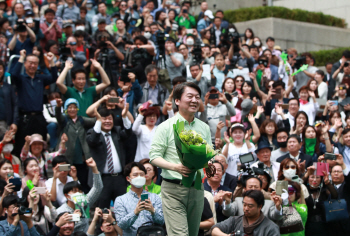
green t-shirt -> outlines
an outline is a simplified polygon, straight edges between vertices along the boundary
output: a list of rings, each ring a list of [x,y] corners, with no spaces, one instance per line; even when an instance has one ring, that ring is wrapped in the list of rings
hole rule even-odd
[[[151,193],[154,193],[160,196],[161,192],[161,186],[156,184],[152,181],[151,185],[147,186],[147,189],[149,190],[146,190],[146,184],[143,188],[143,189]],[[127,188],[127,191],[128,193],[131,188],[131,186],[130,184]]]
[[[97,95],[96,90],[96,86],[93,86],[86,89],[82,92],[79,92],[76,88],[72,87],[67,87],[67,90],[64,96],[65,99],[72,98],[76,98],[79,103],[79,105],[78,116],[82,116],[87,117],[86,111],[89,106],[93,104],[93,101],[94,99]]]
[[[182,16],[183,17],[178,17],[178,15],[175,19],[175,21],[180,25],[178,26],[183,26],[187,29],[195,28],[196,26],[196,21],[194,17],[190,15],[188,15],[189,18],[188,19]]]

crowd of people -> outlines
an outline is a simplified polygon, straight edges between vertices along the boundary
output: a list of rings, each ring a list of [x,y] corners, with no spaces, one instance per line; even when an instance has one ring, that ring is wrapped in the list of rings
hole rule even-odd
[[[113,1],[75,0],[0,0],[0,235],[33,236],[37,235],[60,236],[82,235],[135,236],[147,231],[159,235],[281,235],[346,235],[350,233],[350,90],[350,51],[345,50],[339,61],[327,63],[323,69],[315,68],[315,58],[308,52],[299,52],[294,48],[283,49],[275,43],[275,38],[260,39],[249,27],[241,36],[232,22],[226,21],[223,10],[209,11],[207,2],[202,1],[200,14],[195,18],[191,1],[171,0],[117,0]],[[196,130],[216,149],[216,155],[211,161],[216,173],[207,177],[202,169],[202,190],[183,186],[181,179],[194,171],[189,169],[180,162],[175,144],[173,126],[178,120],[184,121],[186,129]],[[332,211],[326,211],[333,202]]]

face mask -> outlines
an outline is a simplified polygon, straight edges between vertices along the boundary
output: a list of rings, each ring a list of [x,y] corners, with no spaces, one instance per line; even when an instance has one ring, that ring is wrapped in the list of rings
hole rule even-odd
[[[277,142],[280,148],[286,148],[287,146],[287,141],[283,142]]]
[[[145,31],[144,36],[146,39],[150,39],[152,35],[150,32],[146,32]]]
[[[296,175],[296,169],[290,169],[286,170],[283,170],[283,174],[285,177],[286,178],[290,180],[292,179],[292,177]]]
[[[141,188],[145,185],[146,181],[145,177],[138,176],[138,177],[131,179],[131,183],[134,187],[139,188]]]
[[[260,42],[259,41],[255,41],[254,44],[255,46],[260,47]]]
[[[15,146],[11,143],[9,143],[4,146],[2,151],[5,153],[11,153],[14,147]]]
[[[204,19],[208,22],[210,22],[210,18],[208,18]]]
[[[189,45],[194,45],[194,40],[192,38],[188,38],[186,41],[186,44]]]
[[[74,203],[75,203],[74,200],[75,197],[82,198],[84,197],[80,197],[85,195],[86,194],[78,192],[73,194],[68,194],[69,197],[71,197],[66,199]]]
[[[85,26],[77,26],[76,29],[77,30],[85,31]]]

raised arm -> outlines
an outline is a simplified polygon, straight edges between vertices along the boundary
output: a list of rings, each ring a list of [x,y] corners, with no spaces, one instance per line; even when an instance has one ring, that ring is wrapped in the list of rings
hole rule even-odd
[[[250,73],[249,75],[254,84],[254,87],[259,96],[263,99],[261,100],[267,100],[268,96],[268,95],[261,91],[257,82],[255,73]]]
[[[252,127],[254,135],[253,135],[252,139],[253,143],[257,143],[261,135],[259,129],[259,128],[256,123],[255,120],[255,118],[253,114],[249,114],[248,117],[248,119]]]
[[[13,51],[16,45],[18,33],[17,34],[16,30],[11,40],[8,45],[8,48],[12,51]]]
[[[93,67],[97,68],[97,69],[99,72],[101,77],[102,83],[96,86],[96,92],[97,94],[101,92],[110,85],[110,81],[105,71],[97,60],[93,59],[90,59],[92,63]]]
[[[112,96],[108,95],[106,95],[104,96],[100,99],[96,101],[96,102],[89,106],[87,110],[86,109],[86,114],[90,117],[95,117],[95,109],[98,109],[102,103],[109,101],[107,100]]]
[[[67,91],[67,87],[64,83],[66,77],[69,70],[73,68],[73,62],[68,60],[65,62],[65,66],[63,70],[58,78],[56,82],[56,84],[62,94],[65,94]]]

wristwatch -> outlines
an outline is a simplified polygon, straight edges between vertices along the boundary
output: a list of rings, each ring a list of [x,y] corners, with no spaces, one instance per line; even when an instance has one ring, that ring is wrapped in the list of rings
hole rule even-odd
[[[112,225],[116,225],[117,223],[117,221],[113,221],[112,224]]]

